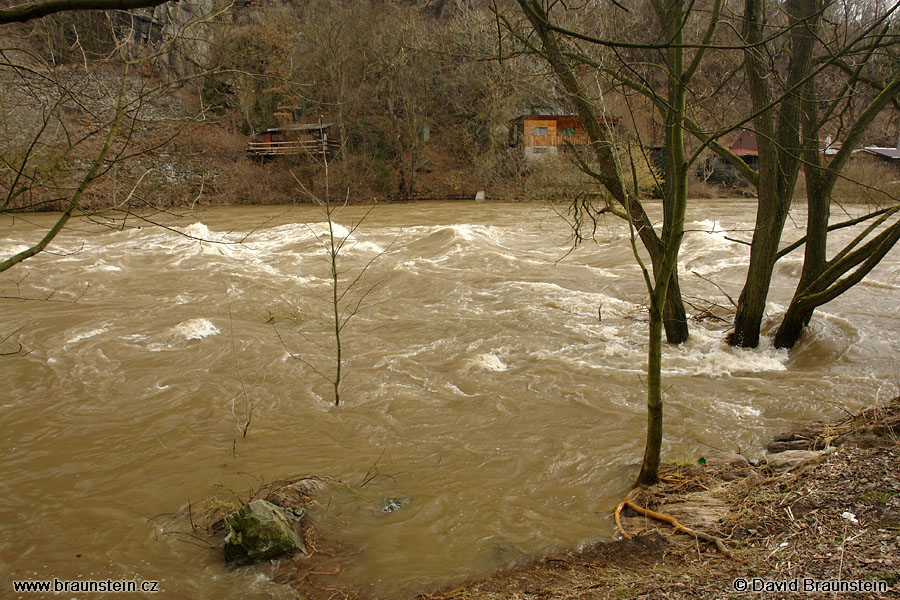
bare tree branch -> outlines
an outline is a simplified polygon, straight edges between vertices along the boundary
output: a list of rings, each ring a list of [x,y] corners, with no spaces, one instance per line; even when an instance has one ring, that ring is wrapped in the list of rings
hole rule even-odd
[[[8,8],[0,9],[0,25],[9,23],[26,22],[60,12],[95,10],[127,10],[157,6],[170,1],[177,2],[179,0],[47,0],[42,2],[36,2],[17,5]]]

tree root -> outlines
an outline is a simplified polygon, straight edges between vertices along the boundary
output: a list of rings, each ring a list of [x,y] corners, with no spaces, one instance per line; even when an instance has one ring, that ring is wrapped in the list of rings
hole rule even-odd
[[[625,506],[640,514],[647,517],[670,524],[677,530],[698,539],[703,540],[715,545],[719,552],[731,559],[735,559],[734,555],[726,546],[723,540],[716,536],[700,531],[696,531],[681,524],[673,517],[644,508],[631,501],[631,497],[639,488],[633,488],[623,501],[617,505],[614,514],[614,519],[617,526],[622,535],[627,539],[632,539],[632,536],[627,533],[621,523],[620,514]]]
[[[625,499],[618,504],[614,512],[614,519],[618,529],[625,539],[632,539],[632,536],[627,533],[621,523],[620,514],[622,510],[630,500],[632,496],[639,488],[633,488],[627,495]]]

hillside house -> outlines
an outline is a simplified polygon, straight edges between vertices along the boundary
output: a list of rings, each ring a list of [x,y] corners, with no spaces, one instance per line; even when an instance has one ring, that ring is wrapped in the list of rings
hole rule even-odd
[[[717,183],[737,187],[746,184],[745,180],[729,162],[716,155],[707,159],[698,169],[698,177],[710,183]],[[756,132],[748,130],[741,130],[729,148],[732,153],[739,157],[753,170],[759,171],[759,156]]]
[[[749,167],[755,171],[759,171],[759,156],[756,132],[748,130],[741,130],[737,137],[729,149],[733,153],[744,161]]]
[[[590,140],[580,117],[572,115],[538,115],[533,114],[520,116],[511,121],[509,133],[509,146],[522,148],[526,160],[535,160],[547,155],[557,155],[560,147],[564,149],[570,144],[577,146],[590,144]],[[604,123],[609,126],[615,126],[618,122],[618,118],[602,117],[597,117],[598,122]]]
[[[288,155],[306,155],[312,158],[321,158],[323,154],[330,160],[337,155],[341,147],[338,136],[332,133],[332,123],[308,123],[290,125],[278,128],[273,128],[253,134],[247,148],[247,152],[250,156],[261,158]]]

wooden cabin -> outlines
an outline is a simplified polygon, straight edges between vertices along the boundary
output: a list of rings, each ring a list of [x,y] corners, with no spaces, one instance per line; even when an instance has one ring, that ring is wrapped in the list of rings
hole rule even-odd
[[[709,158],[698,166],[698,177],[709,183],[717,183],[732,187],[742,187],[747,185],[746,181],[739,173],[731,163],[717,155]],[[729,148],[732,153],[739,157],[753,170],[759,171],[759,156],[756,132],[748,130],[741,130]]]
[[[580,117],[572,115],[532,115],[519,116],[510,123],[509,146],[523,148],[525,160],[533,160],[538,159],[545,155],[556,155],[560,146],[564,149],[570,144],[577,146],[590,144],[590,140]],[[614,126],[620,121],[616,118],[598,116],[596,120],[609,126]]]
[[[253,134],[247,148],[247,152],[250,156],[261,158],[288,155],[305,155],[315,159],[321,159],[323,155],[329,160],[335,158],[339,152],[342,145],[337,136],[332,133],[332,123],[309,123],[289,125],[284,127],[267,129]]]
[[[750,130],[741,130],[737,137],[729,149],[733,153],[744,161],[752,170],[759,171],[759,158],[757,136],[755,132]]]

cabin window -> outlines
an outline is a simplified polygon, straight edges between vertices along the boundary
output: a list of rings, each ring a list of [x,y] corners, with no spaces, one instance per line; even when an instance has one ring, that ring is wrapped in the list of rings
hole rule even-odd
[[[534,127],[533,134],[533,135],[538,136],[544,136],[548,134],[548,128],[546,127]]]
[[[562,134],[565,135],[575,135],[575,129],[571,127],[563,127],[562,130]]]

